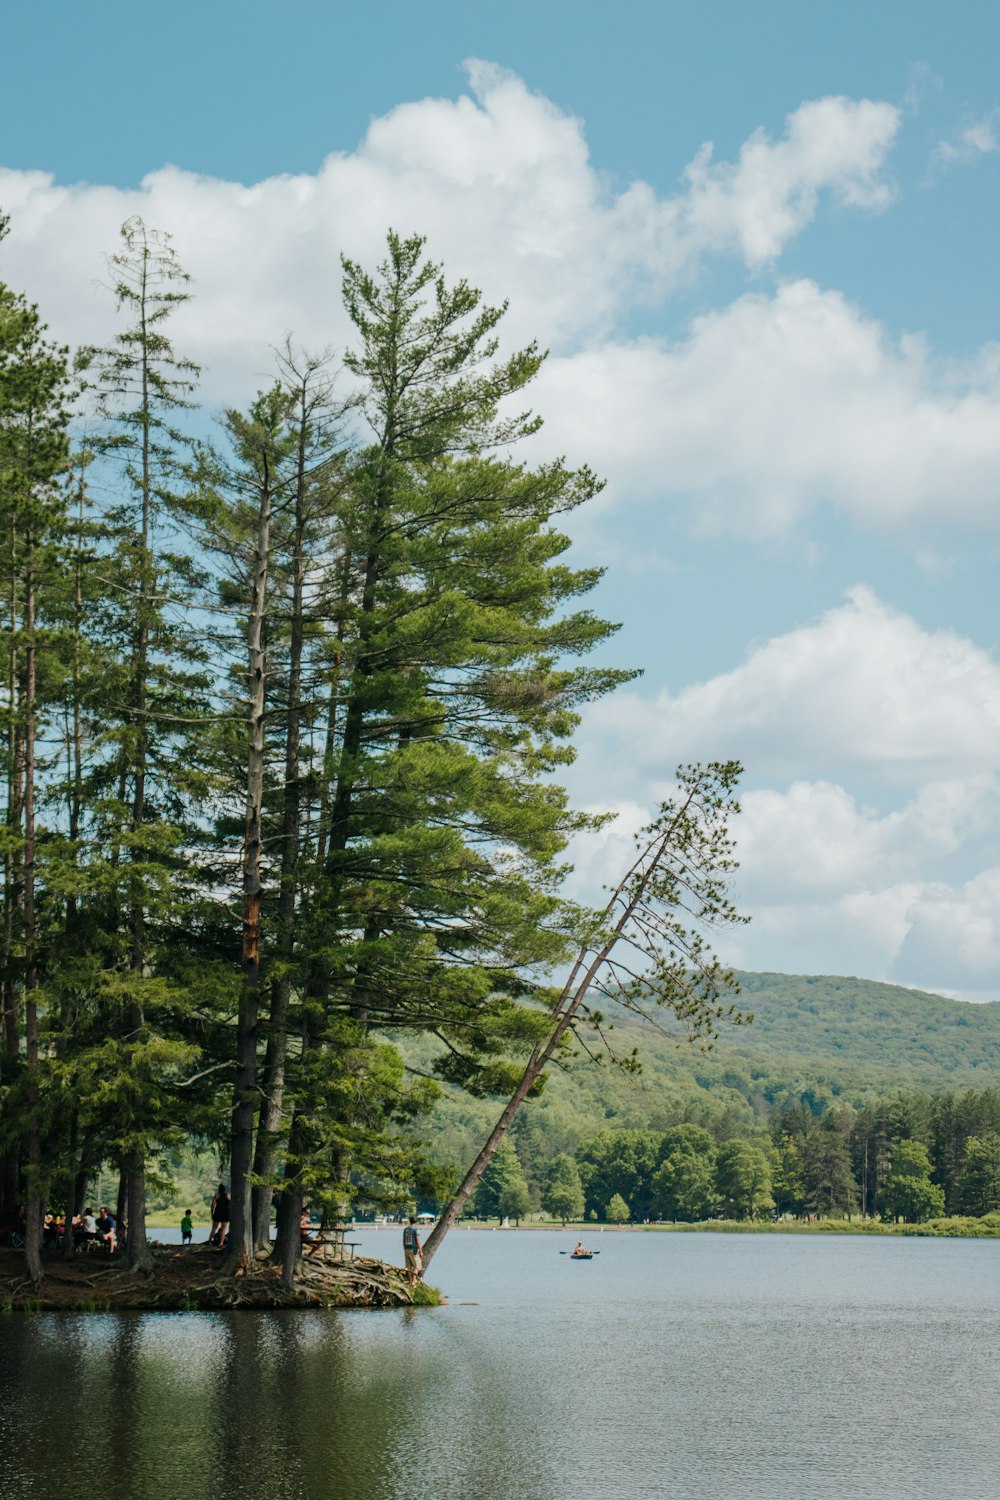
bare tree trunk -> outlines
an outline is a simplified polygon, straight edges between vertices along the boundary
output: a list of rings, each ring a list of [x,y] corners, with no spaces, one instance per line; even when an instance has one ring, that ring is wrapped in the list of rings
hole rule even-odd
[[[255,1250],[268,1249],[270,1242],[270,1223],[275,1189],[270,1183],[275,1171],[283,1117],[285,1074],[287,1051],[287,1021],[291,992],[291,977],[283,971],[272,987],[272,993],[262,1089],[262,1099],[253,1166],[254,1185],[252,1192],[252,1237]]]
[[[149,662],[149,608],[153,591],[151,541],[153,487],[151,455],[150,362],[147,323],[147,261],[143,260],[140,312],[142,446],[141,451],[141,570],[133,661],[133,703],[136,731],[131,818],[132,843],[129,856],[134,865],[142,862],[141,841],[145,812],[149,743],[147,712],[147,678]],[[127,1151],[125,1168],[127,1172],[125,1260],[129,1268],[147,1274],[154,1268],[145,1230],[145,1166],[143,1145],[137,1140]],[[133,873],[129,900],[130,968],[138,986],[145,971],[146,948],[144,895],[140,877]],[[129,1012],[129,1029],[137,1034],[144,1025],[144,1009],[138,992]],[[127,782],[123,767],[122,793]]]
[[[25,1022],[29,1087],[28,1167],[26,1200],[25,1272],[35,1286],[44,1279],[41,1258],[42,1224],[45,1206],[43,1190],[39,1080],[39,1041],[37,999],[38,974],[35,899],[35,747],[36,725],[36,607],[33,533],[29,526],[26,544],[25,638],[24,899],[25,975]]]
[[[346,630],[345,618],[349,594],[352,558],[349,551],[345,551],[341,566],[341,583],[335,652],[328,696],[328,718],[324,749],[324,770],[318,817],[316,860],[318,867],[322,867],[326,857],[329,830],[330,804],[330,780],[328,770],[334,754],[339,713]]]
[[[283,1192],[279,1208],[278,1236],[276,1249],[282,1266],[282,1285],[287,1290],[292,1290],[295,1283],[295,1276],[301,1256],[301,1232],[300,1225],[303,1201],[303,1192],[299,1170],[296,1166]]]
[[[270,464],[265,451],[260,491],[254,569],[247,632],[249,690],[246,817],[243,847],[243,979],[238,1015],[231,1139],[231,1221],[229,1235],[229,1269],[236,1269],[253,1255],[251,1185],[259,1004],[261,916],[261,858],[265,739],[265,655],[263,638],[268,576],[273,493]]]
[[[306,462],[307,417],[304,386],[299,416],[292,577],[292,597],[283,807],[277,923],[278,977],[272,988],[263,1089],[253,1174],[259,1181],[253,1193],[253,1247],[268,1248],[273,1190],[269,1180],[274,1174],[283,1113],[285,1066],[287,1050],[287,1021],[291,992],[291,966],[295,950],[299,860],[301,691],[304,621]]]
[[[295,1274],[301,1255],[301,1234],[300,1227],[303,1199],[301,1162],[307,1145],[301,1104],[297,1104],[292,1113],[282,1191],[278,1201],[276,1245],[275,1252],[282,1266],[282,1285],[289,1290],[294,1286]],[[312,1045],[308,1021],[304,1020],[301,1035],[302,1055],[304,1060]]]
[[[23,737],[19,732],[19,666],[17,649],[19,614],[17,564],[18,538],[16,524],[12,522],[9,540],[11,573],[8,606],[9,648],[7,666],[7,802],[5,820],[7,837],[4,855],[4,889],[3,942],[0,998],[3,1013],[0,1031],[0,1081],[9,1082],[20,1065],[20,1024],[17,977],[15,961],[15,939],[21,923],[23,892],[21,860],[16,843],[21,832],[23,809]],[[19,1152],[13,1147],[0,1165],[0,1223],[6,1225],[15,1223],[20,1196]]]
[[[89,1176],[87,1170],[81,1166],[72,1179],[66,1207],[63,1252],[65,1258],[72,1258],[75,1252],[72,1227],[72,1221],[75,1216],[81,1213],[85,1202]],[[116,1216],[116,1228],[119,1221]]]
[[[119,1180],[116,1201],[116,1230],[120,1245],[127,1249],[128,1223],[128,1174],[126,1166],[123,1161],[119,1169]],[[83,1203],[83,1194],[81,1194],[78,1201],[77,1213],[81,1211]]]

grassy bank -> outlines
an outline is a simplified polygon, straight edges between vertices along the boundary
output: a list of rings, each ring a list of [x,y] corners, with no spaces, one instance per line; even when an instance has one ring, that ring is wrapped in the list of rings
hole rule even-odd
[[[936,1219],[918,1224],[896,1224],[870,1220],[825,1219],[808,1222],[796,1221],[733,1221],[717,1220],[692,1223],[675,1223],[643,1226],[654,1232],[715,1232],[765,1234],[827,1234],[926,1237],[1000,1238],[1000,1213],[992,1213],[982,1218],[954,1217]]]
[[[936,1219],[919,1224],[890,1223],[874,1220],[849,1219],[785,1220],[716,1220],[626,1225],[592,1222],[571,1222],[566,1225],[548,1220],[523,1220],[517,1228],[521,1230],[565,1232],[582,1238],[599,1233],[729,1233],[752,1234],[840,1234],[937,1237],[1000,1238],[1000,1212],[993,1212],[981,1218],[955,1216]],[[472,1221],[462,1223],[458,1228],[498,1232],[497,1222]]]

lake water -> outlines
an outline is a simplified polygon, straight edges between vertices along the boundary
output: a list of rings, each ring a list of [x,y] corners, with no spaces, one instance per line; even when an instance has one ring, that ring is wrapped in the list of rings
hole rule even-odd
[[[428,1311],[244,1314],[11,1315],[0,1319],[0,1496],[14,1500],[85,1491],[145,1500],[217,1495],[234,1500],[660,1500],[923,1500],[993,1500],[1000,1490],[1000,1241],[633,1233],[591,1235],[600,1257],[576,1265],[558,1253],[574,1244],[573,1234],[455,1231],[447,1239],[428,1277],[452,1298],[449,1307]],[[363,1234],[363,1251],[400,1261],[398,1229]]]

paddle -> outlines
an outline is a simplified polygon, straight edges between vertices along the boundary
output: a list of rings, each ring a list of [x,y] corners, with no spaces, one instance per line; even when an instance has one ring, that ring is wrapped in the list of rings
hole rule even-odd
[[[592,1252],[587,1252],[587,1256],[576,1256],[575,1258],[589,1258],[598,1256],[601,1252],[599,1251],[594,1251]],[[558,1253],[561,1255],[566,1255],[574,1258],[574,1253],[562,1250]]]

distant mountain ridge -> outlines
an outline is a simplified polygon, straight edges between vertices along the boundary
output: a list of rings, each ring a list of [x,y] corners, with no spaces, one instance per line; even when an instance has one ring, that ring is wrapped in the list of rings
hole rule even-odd
[[[522,1141],[532,1133],[544,1138],[544,1155],[575,1150],[577,1144],[605,1129],[663,1129],[683,1118],[717,1125],[723,1134],[764,1128],[774,1110],[797,1101],[819,1113],[832,1104],[860,1105],[907,1090],[934,1093],[1000,1087],[1000,1003],[974,1004],[889,984],[848,977],[741,972],[740,1008],[755,1015],[752,1025],[722,1025],[713,1050],[706,1054],[628,1014],[616,1014],[609,1038],[617,1054],[636,1052],[642,1069],[637,1078],[579,1057],[567,1071],[553,1068],[541,1097],[525,1104],[518,1126]],[[497,1118],[498,1100],[478,1100],[450,1091],[428,1128],[438,1154],[445,1160],[470,1160]],[[406,1042],[409,1059],[429,1067],[432,1050]],[[602,1040],[590,1037],[591,1050],[600,1057]]]
[[[898,1072],[924,1084],[947,1085],[961,1079],[966,1087],[975,1073],[1000,1071],[1000,1002],[974,1004],[900,986],[843,976],[811,976],[747,972],[738,975],[741,986],[740,1007],[754,1014],[753,1024],[735,1031],[727,1029],[719,1043],[719,1051],[736,1051],[749,1058],[761,1053],[860,1066],[890,1075]]]

